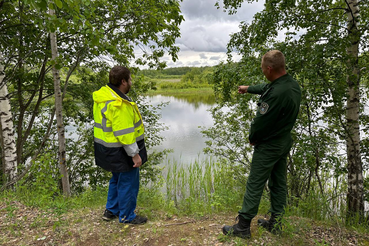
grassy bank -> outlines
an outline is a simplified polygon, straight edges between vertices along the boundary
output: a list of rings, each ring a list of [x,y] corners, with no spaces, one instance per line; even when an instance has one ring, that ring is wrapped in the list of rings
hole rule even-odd
[[[178,82],[165,82],[157,84],[156,90],[151,90],[146,94],[149,95],[158,95],[170,96],[191,95],[214,95],[214,93],[211,85],[207,84],[197,84]]]
[[[241,205],[244,189],[244,182],[232,178],[231,166],[211,161],[204,163],[195,162],[189,165],[174,163],[163,170],[163,175],[159,182],[141,188],[138,200],[137,213],[148,217],[149,221],[146,225],[136,226],[121,224],[117,221],[105,222],[101,220],[107,193],[107,188],[102,187],[96,190],[88,190],[70,198],[65,198],[59,195],[53,194],[46,197],[47,192],[43,194],[23,188],[1,193],[0,210],[0,219],[1,223],[0,240],[0,245],[185,245],[369,245],[369,236],[368,227],[361,225],[357,225],[350,227],[345,226],[340,217],[332,215],[327,220],[314,220],[310,218],[322,218],[326,216],[313,216],[328,210],[322,207],[325,203],[315,196],[306,199],[306,203],[298,209],[294,207],[288,207],[283,222],[283,234],[279,236],[273,235],[257,226],[256,221],[265,215],[269,206],[267,193],[263,196],[258,216],[252,222],[252,238],[247,240],[224,236],[221,231],[221,227],[225,224],[235,224],[234,220]]]
[[[194,86],[193,84],[189,83],[184,83],[180,82],[178,83],[170,82],[166,82],[164,86],[158,85],[156,90],[151,90],[145,95],[150,96],[160,95],[165,96],[172,96],[178,99],[182,99],[190,103],[203,103],[211,105],[215,104],[215,98],[214,93],[212,87],[208,84],[202,84]]]
[[[213,89],[210,87],[204,87],[202,88],[182,88],[178,89],[174,88],[169,88],[163,89],[151,90],[146,94],[149,95],[162,95],[166,96],[185,95],[213,95]]]
[[[183,82],[180,76],[168,76],[164,78],[146,78],[147,82],[155,83],[156,87],[156,90],[151,90],[146,94],[151,95],[159,95],[157,94],[166,95],[185,95],[202,94],[206,94],[208,95],[213,94],[212,85],[208,83],[195,82],[189,81]]]

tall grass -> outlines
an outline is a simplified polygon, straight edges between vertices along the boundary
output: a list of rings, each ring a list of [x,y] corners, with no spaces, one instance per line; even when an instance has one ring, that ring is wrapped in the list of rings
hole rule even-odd
[[[171,163],[163,170],[165,174],[162,179],[161,188],[157,188],[156,190],[160,197],[160,201],[156,200],[156,208],[161,209],[174,214],[191,215],[207,215],[222,212],[237,212],[241,207],[245,190],[245,180],[241,181],[236,178],[229,163],[213,161],[212,159],[203,161],[197,160],[189,164],[184,164],[176,162]],[[326,189],[323,194],[318,188],[318,184],[313,183],[314,188],[306,195],[293,203],[288,203],[286,210],[286,217],[293,216],[303,217],[321,221],[326,221],[334,223],[344,224],[346,215],[345,184],[340,181],[338,186],[332,186],[332,189]],[[270,207],[269,194],[266,190],[262,197],[259,208],[259,214],[267,214]]]
[[[13,201],[18,201],[25,205],[29,207],[33,207],[38,208],[45,211],[51,211],[60,214],[64,213],[72,209],[91,208],[95,208],[103,206],[106,202],[107,188],[105,187],[99,187],[95,190],[90,189],[86,189],[83,193],[78,194],[71,197],[66,197],[59,193],[47,194],[38,192],[37,189],[28,186],[19,186],[14,190],[6,190],[0,193],[0,198],[3,202],[10,203]]]
[[[175,162],[168,166],[165,182],[165,192],[167,201],[173,201],[175,206],[181,213],[190,214],[210,214],[214,212],[236,211],[240,206],[245,188],[245,185],[232,177],[230,168],[217,162],[210,160],[197,160],[190,164],[180,164]]]

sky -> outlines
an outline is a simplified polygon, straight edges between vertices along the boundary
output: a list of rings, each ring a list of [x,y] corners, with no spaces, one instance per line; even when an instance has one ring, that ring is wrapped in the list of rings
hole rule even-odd
[[[214,6],[217,0],[184,0],[181,4],[181,10],[185,19],[180,26],[181,32],[181,37],[176,40],[176,44],[180,49],[178,56],[178,60],[174,63],[168,55],[162,59],[167,62],[167,67],[178,67],[187,66],[191,67],[208,66],[214,66],[227,59],[226,50],[227,44],[230,38],[230,34],[235,33],[239,31],[239,26],[241,21],[251,22],[255,13],[262,10],[265,1],[259,1],[253,4],[243,3],[242,7],[233,15],[228,15],[222,8],[218,9]],[[235,60],[240,59],[236,55]]]

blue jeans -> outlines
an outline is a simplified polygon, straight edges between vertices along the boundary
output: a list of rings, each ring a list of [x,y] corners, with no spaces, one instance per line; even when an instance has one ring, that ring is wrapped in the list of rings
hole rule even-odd
[[[134,212],[137,202],[137,197],[139,189],[139,168],[134,168],[133,170],[126,172],[112,172],[112,177],[109,183],[109,187],[107,200],[106,209],[110,211],[115,215],[119,215],[119,222],[123,223],[132,221],[136,216]]]

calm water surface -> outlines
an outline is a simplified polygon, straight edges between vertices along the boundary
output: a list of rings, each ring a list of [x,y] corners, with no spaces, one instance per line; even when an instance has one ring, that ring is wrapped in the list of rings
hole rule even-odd
[[[156,95],[147,98],[147,102],[153,105],[157,105],[163,102],[170,102],[167,106],[162,109],[160,122],[164,123],[169,129],[160,134],[165,138],[161,145],[155,147],[156,150],[173,149],[173,153],[170,153],[166,161],[187,164],[199,159],[200,160],[208,157],[203,154],[203,150],[206,146],[205,143],[206,139],[202,136],[200,127],[209,127],[213,125],[213,121],[211,115],[208,111],[214,104],[214,100],[210,98],[198,97],[199,100],[195,100],[194,97],[188,98],[178,98],[171,96],[166,96]]]

